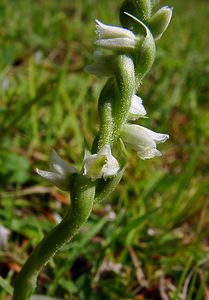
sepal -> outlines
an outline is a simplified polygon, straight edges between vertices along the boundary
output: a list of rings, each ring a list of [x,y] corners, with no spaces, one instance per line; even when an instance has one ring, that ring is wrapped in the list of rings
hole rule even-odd
[[[136,120],[141,117],[144,117],[147,113],[142,103],[143,102],[141,98],[136,95],[134,95],[131,100],[131,105],[129,111],[129,120]]]
[[[98,38],[95,43],[95,45],[101,48],[119,51],[129,51],[134,49],[136,45],[137,41],[137,40],[133,32],[127,29],[121,28],[123,27],[112,26],[104,24],[98,20],[96,20],[96,32],[98,36]]]
[[[37,168],[35,169],[36,173],[57,187],[64,191],[69,191],[70,189],[70,176],[74,174],[79,172],[73,167],[68,164],[58,156],[58,154],[53,150],[49,158],[49,171],[41,170]]]

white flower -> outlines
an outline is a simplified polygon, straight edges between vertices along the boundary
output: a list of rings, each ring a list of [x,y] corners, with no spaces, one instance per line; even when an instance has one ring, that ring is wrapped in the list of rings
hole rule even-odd
[[[129,111],[129,118],[130,120],[134,120],[138,119],[138,118],[146,115],[146,111],[143,105],[142,104],[142,99],[136,95],[135,95],[132,97],[131,104]]]
[[[88,153],[85,155],[84,162],[84,175],[86,175],[92,179],[92,181],[103,177],[105,179],[116,175],[120,168],[118,162],[115,158],[111,153],[110,145],[106,144],[97,154],[92,154],[92,155]]]
[[[117,50],[127,50],[134,49],[136,45],[136,38],[132,31],[119,27],[106,25],[101,22],[98,20],[96,20],[96,34],[97,32],[99,38],[98,39],[95,44],[100,47],[108,49]]]
[[[59,188],[63,190],[67,191],[69,187],[69,175],[74,173],[78,173],[78,171],[73,167],[68,164],[59,157],[57,153],[53,150],[49,158],[49,165],[50,169],[49,171],[41,170],[37,168],[36,167],[36,172],[41,176]]]
[[[144,159],[148,159],[152,158],[156,156],[161,156],[161,152],[156,148],[158,143],[162,143],[166,141],[169,137],[169,135],[165,134],[156,133],[148,129],[138,125],[132,124],[125,124],[123,128],[121,135],[124,142],[126,144],[132,148],[132,149],[136,150],[139,157],[144,160]]]

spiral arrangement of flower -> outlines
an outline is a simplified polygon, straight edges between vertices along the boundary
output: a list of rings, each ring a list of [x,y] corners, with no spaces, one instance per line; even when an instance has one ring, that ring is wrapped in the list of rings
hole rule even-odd
[[[53,151],[49,160],[50,171],[45,171],[37,169],[37,173],[61,189],[70,192],[71,198],[71,203],[67,212],[61,223],[56,227],[40,242],[22,268],[15,281],[14,288],[14,300],[29,300],[36,286],[37,276],[42,269],[63,245],[71,240],[88,218],[96,201],[101,201],[111,193],[118,184],[124,172],[127,159],[125,147],[129,147],[137,152],[138,157],[143,160],[162,155],[157,148],[157,144],[164,142],[170,137],[166,134],[156,133],[146,128],[131,122],[144,117],[147,113],[143,105],[143,101],[137,94],[143,79],[150,69],[154,61],[156,52],[155,41],[160,38],[168,26],[172,16],[172,9],[166,6],[162,8],[153,14],[153,0],[125,0],[120,9],[120,19],[122,27],[106,25],[96,19],[96,27],[97,39],[95,43],[96,47],[100,49],[95,52],[94,63],[86,68],[87,72],[100,76],[108,76],[107,82],[101,92],[98,103],[98,110],[100,122],[100,128],[90,150],[86,150],[81,171],[76,169],[65,162]]]

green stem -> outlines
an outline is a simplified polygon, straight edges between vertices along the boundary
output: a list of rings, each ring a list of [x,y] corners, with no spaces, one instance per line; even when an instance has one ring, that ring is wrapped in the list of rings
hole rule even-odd
[[[120,134],[120,132],[123,126],[127,121],[128,116],[131,103],[131,99],[135,92],[135,74],[134,65],[132,57],[125,55],[118,55],[114,62],[114,69],[116,81],[115,89],[116,89],[115,93],[117,96],[115,100],[114,107],[114,122],[113,141],[116,141]]]
[[[63,245],[71,240],[74,235],[78,232],[82,225],[86,222],[92,210],[95,194],[95,185],[90,180],[85,177],[81,175],[75,175],[74,182],[71,195],[71,204],[68,211],[65,216],[62,222],[47,235],[39,244],[33,252],[25,264],[15,280],[13,300],[29,300],[36,286],[37,277],[41,270]]]
[[[100,129],[98,134],[93,144],[92,150],[93,154],[94,152],[98,152],[105,144],[112,144],[113,126],[114,126],[113,122],[112,111],[113,106],[114,90],[114,81],[111,77],[108,81],[104,87],[99,97],[98,105],[98,109],[100,121]]]

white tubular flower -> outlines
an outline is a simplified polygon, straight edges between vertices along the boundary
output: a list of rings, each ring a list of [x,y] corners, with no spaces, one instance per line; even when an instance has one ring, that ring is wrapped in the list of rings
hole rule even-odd
[[[135,120],[146,115],[147,113],[143,105],[142,104],[142,99],[136,95],[135,95],[132,97],[131,104],[129,112],[129,119],[131,120]]]
[[[161,156],[161,152],[156,148],[158,143],[162,143],[166,141],[169,137],[169,135],[165,134],[156,133],[148,129],[138,125],[132,124],[133,125],[127,124],[123,126],[122,134],[122,138],[125,144],[129,146],[133,149],[137,151],[138,156],[143,160],[152,158],[156,156]]]
[[[88,153],[85,155],[84,162],[84,172],[83,174],[88,176],[93,181],[95,180],[103,177],[105,179],[115,176],[119,170],[119,163],[111,153],[111,149],[109,144],[107,144],[96,154],[92,154],[92,155]]]
[[[97,76],[110,76],[113,74],[112,67],[112,62],[113,56],[111,55],[104,55],[99,51],[95,51],[94,56],[94,63],[90,65],[88,65],[85,69],[86,72],[93,74]]]
[[[137,41],[135,36],[132,31],[119,27],[106,25],[101,22],[98,20],[96,20],[96,32],[98,36],[98,38],[95,44],[100,47],[107,49],[118,50],[130,50],[135,48],[136,44]]]
[[[36,167],[36,172],[42,177],[49,181],[62,190],[67,191],[69,188],[69,175],[74,173],[78,173],[78,171],[73,167],[68,164],[59,157],[57,153],[53,150],[49,158],[49,165],[50,169],[49,171],[41,170],[37,168]]]

